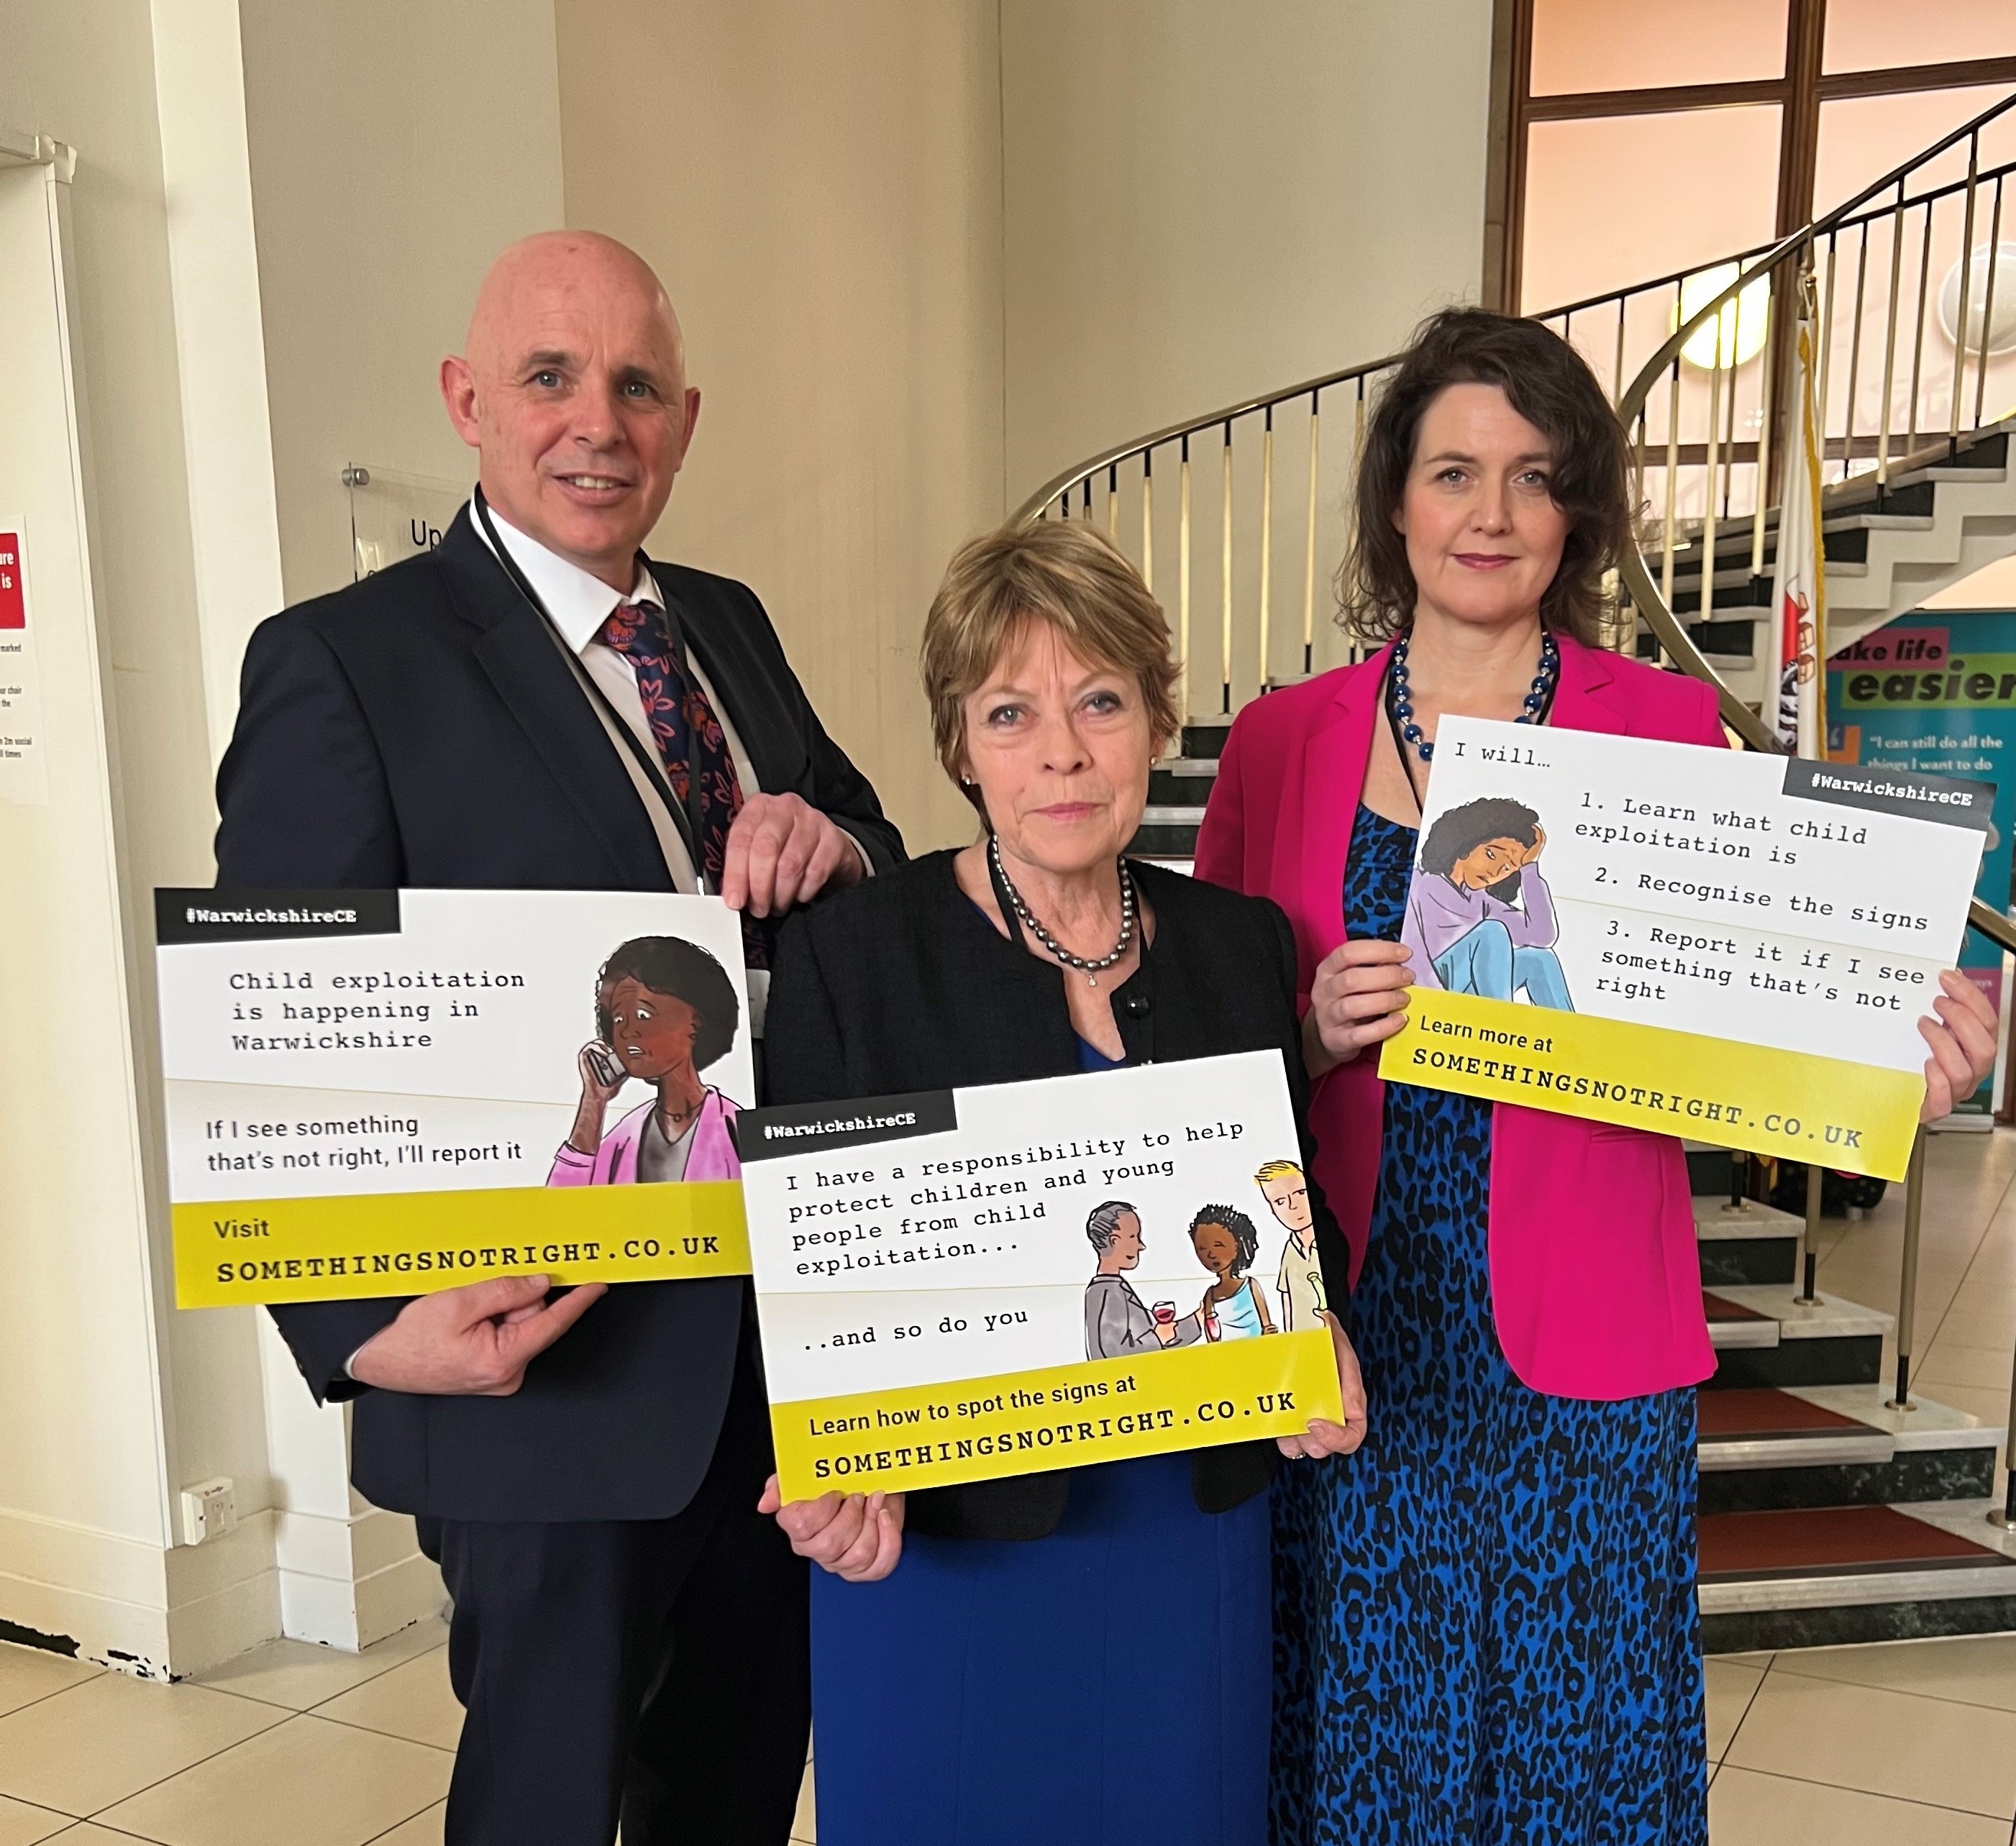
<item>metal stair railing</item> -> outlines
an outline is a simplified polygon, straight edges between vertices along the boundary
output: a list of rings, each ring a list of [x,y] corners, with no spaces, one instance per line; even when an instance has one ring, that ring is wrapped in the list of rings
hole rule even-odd
[[[1776,739],[1712,665],[1688,630],[1713,616],[1719,539],[1748,524],[1750,608],[1766,560],[1774,429],[1792,290],[1813,284],[1820,315],[1816,366],[1823,464],[1841,464],[1830,495],[1838,499],[1871,473],[1878,510],[1897,475],[1959,455],[1965,437],[2004,420],[2016,407],[2016,339],[1998,347],[1995,308],[2015,300],[2016,196],[2016,157],[1983,165],[1983,135],[2016,128],[2016,96],[1989,109],[1796,232],[1704,269],[1676,272],[1535,315],[1583,351],[1630,433],[1658,516],[1621,565],[1614,645],[1634,647],[1642,626],[1665,662],[1717,688],[1723,722],[1748,747],[1776,751]],[[1316,621],[1319,560],[1343,556],[1370,389],[1398,362],[1390,355],[1309,379],[1117,445],[1057,475],[1017,510],[1017,520],[1053,516],[1094,519],[1134,555],[1152,591],[1159,557],[1175,576],[1180,711],[1193,720],[1193,639],[1215,614],[1217,716],[1280,681],[1275,588],[1280,531],[1301,539],[1299,609],[1287,611],[1287,633],[1299,629],[1295,673],[1312,674],[1334,631]],[[1198,524],[1193,448],[1219,452],[1216,611],[1197,596],[1193,568]],[[1307,444],[1303,503],[1276,521],[1276,424]],[[2016,952],[2016,928],[2001,912],[1975,899],[1968,923],[2003,949]],[[1350,420],[1343,459],[1333,437],[1326,491],[1324,401],[1342,393]],[[1699,581],[1694,625],[1674,614],[1675,583],[1683,570]],[[1912,1327],[1900,1320],[1898,1398],[1908,1409]],[[2016,1532],[2016,1470],[1991,1520]],[[1953,244],[1958,260],[1934,293],[1934,249]],[[1965,178],[1940,178],[1935,163],[1964,145]],[[1953,352],[1942,371],[1936,340],[1928,365],[1928,332],[1937,315]],[[1924,1181],[1921,1153],[1906,1184],[1906,1212],[1914,1220]],[[1915,1247],[1908,1242],[1900,1294],[1907,1304],[1915,1281]],[[1238,500],[1236,484],[1258,474],[1258,505]],[[1165,484],[1162,528],[1156,527],[1157,457]],[[1949,331],[1942,297],[1957,283]],[[1877,380],[1874,405],[1865,408],[1864,387]],[[1174,527],[1165,499],[1175,474]]]
[[[1983,131],[2000,122],[2016,123],[2016,96],[1984,112],[1825,214],[1744,262],[1737,274],[1679,323],[1618,396],[1616,406],[1645,466],[1654,443],[1647,406],[1662,384],[1671,392],[1684,350],[1710,322],[1710,406],[1716,404],[1724,355],[1737,350],[1724,330],[1733,303],[1762,279],[1769,284],[1768,301],[1784,300],[1814,268],[1813,254],[1827,240],[1826,300],[1832,303],[1840,236],[1859,232],[1856,312],[1849,323],[1850,379],[1859,368],[1870,227],[1888,219],[1892,231],[1884,319],[1882,398],[1870,450],[1880,491],[1888,484],[1897,359],[1907,333],[1912,355],[1909,413],[1899,452],[1917,461],[1926,322],[1935,310],[1928,285],[1935,214],[1941,202],[1957,203],[1962,216],[1960,290],[1944,445],[1957,452],[1963,433],[1985,426],[1993,335],[1994,290],[2016,287],[2016,276],[2001,276],[2000,233],[2005,188],[2016,160],[1983,171],[1979,155]],[[1712,668],[1670,605],[1679,530],[1672,512],[1679,423],[1669,419],[1665,435],[1668,492],[1657,543],[1661,581],[1654,582],[1643,547],[1625,557],[1621,572],[1624,593],[1674,665],[1717,688],[1723,724],[1751,749],[1777,750],[1770,729]],[[1824,457],[1833,459],[1838,443],[1845,479],[1857,470],[1857,401],[1851,387],[1838,437],[1828,383],[1837,332],[1823,304],[1816,365]],[[1706,444],[1707,510],[1697,538],[1705,607],[1712,607],[1715,538],[1717,425],[1712,407]],[[1921,214],[1917,289],[1909,325],[1900,314],[1904,224],[1911,212]],[[1978,343],[1973,341],[1973,232],[1985,188],[1989,189],[1991,240],[1982,272]],[[2016,927],[2003,912],[1976,899],[1971,905],[1969,925],[2007,951],[2016,952]],[[1913,192],[1911,180],[1963,142],[1967,149],[1967,179]],[[1766,495],[1757,494],[1752,514],[1752,575],[1762,572]],[[1977,345],[1971,414],[1964,401],[1970,344]],[[1769,439],[1771,392],[1766,386],[1759,448]]]
[[[1713,616],[1718,539],[1748,524],[1751,581],[1765,570],[1782,303],[1823,248],[1822,334],[1817,361],[1826,456],[1848,483],[1873,471],[1879,497],[1901,470],[1957,451],[1965,437],[1999,420],[2016,398],[2016,347],[1995,351],[1995,304],[2016,302],[2016,246],[2000,239],[2016,234],[2016,159],[1983,165],[1983,136],[2006,132],[2016,153],[2016,96],[1980,114],[1794,234],[1701,269],[1676,272],[1534,315],[1582,351],[1631,431],[1654,520],[1622,568],[1614,645],[1631,647],[1641,628],[1668,662],[1717,687],[1725,723],[1751,748],[1772,747],[1758,717],[1712,667],[1688,629]],[[1205,703],[1221,718],[1273,685],[1319,670],[1326,647],[1355,658],[1356,648],[1316,617],[1319,592],[1348,545],[1350,494],[1372,390],[1398,361],[1390,354],[1261,394],[1111,448],[1056,476],[1014,515],[1095,520],[1134,556],[1151,588],[1172,576],[1181,711],[1190,721]],[[1928,326],[1939,312],[1931,253],[1949,229],[1958,232],[1958,297],[1950,365],[1928,358]],[[1277,437],[1307,454],[1295,506],[1277,491]],[[1299,607],[1277,608],[1277,552],[1299,538]],[[1969,922],[2003,948],[2016,950],[2016,925],[1977,901]],[[1699,576],[1701,603],[1692,624],[1673,614],[1673,582],[1682,570]],[[1195,570],[1210,525],[1216,525],[1215,585],[1206,590]],[[1341,394],[1349,419],[1345,442],[1324,446]],[[1937,163],[1964,147],[1965,177],[1943,178]],[[1863,385],[1880,376],[1880,402],[1865,411]],[[1287,635],[1295,635],[1292,670],[1280,671]],[[1985,226],[1989,242],[1976,263],[1975,234]],[[1852,296],[1841,257],[1854,251]],[[1195,663],[1215,652],[1215,671]]]

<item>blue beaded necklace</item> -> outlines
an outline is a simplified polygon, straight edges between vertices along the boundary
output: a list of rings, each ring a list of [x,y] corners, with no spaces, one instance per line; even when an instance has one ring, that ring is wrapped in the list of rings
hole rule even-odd
[[[1424,763],[1432,762],[1434,743],[1427,739],[1413,716],[1408,669],[1409,637],[1404,635],[1394,643],[1389,665],[1389,711],[1399,735]],[[1531,724],[1540,722],[1548,708],[1560,671],[1560,653],[1553,635],[1543,628],[1541,659],[1516,723]]]

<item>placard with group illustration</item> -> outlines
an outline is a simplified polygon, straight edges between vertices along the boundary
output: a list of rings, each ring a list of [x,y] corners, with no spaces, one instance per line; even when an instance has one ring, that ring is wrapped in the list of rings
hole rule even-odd
[[[1580,732],[1450,718],[1442,725],[1402,932],[1415,977],[1406,1027],[1383,1046],[1382,1077],[1894,1178],[1903,1176],[1923,1096],[1926,1045],[1917,1028],[1957,956],[1989,822],[1993,790],[1985,785],[1885,770]]]
[[[735,1121],[754,1096],[739,919],[717,899],[661,894],[555,892],[162,891],[156,893],[158,984],[178,1304],[187,1307],[416,1294],[506,1274],[545,1273],[558,1285],[747,1273]]]
[[[1341,1420],[1339,1388],[1297,1134],[1279,1054],[1249,1054],[847,1103],[765,1108],[741,1118],[746,1200],[780,1482],[787,1500],[847,1491],[923,1488],[1301,1432],[1313,1415]]]

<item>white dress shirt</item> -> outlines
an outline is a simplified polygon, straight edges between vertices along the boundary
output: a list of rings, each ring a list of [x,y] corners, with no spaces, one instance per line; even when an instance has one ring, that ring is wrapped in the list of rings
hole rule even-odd
[[[627,597],[524,533],[492,509],[489,512],[500,540],[543,604],[553,621],[619,718],[640,740],[652,761],[662,762],[636,685],[634,669],[627,658],[596,639],[610,614],[624,603],[648,603],[664,612],[665,603],[656,581],[643,564]],[[688,670],[720,722],[743,798],[760,791],[752,765],[726,708],[697,661],[689,653]],[[652,818],[676,889],[690,893],[696,888],[693,868],[675,828]],[[747,974],[752,1036],[761,1038],[769,984],[768,970],[749,970]],[[473,530],[488,547],[491,541],[471,505],[468,510]],[[873,869],[864,847],[849,833],[866,876]],[[647,812],[663,804],[647,799]],[[355,1376],[347,1362],[344,1373]]]
[[[658,584],[642,563],[627,596],[524,533],[491,507],[490,516],[502,543],[542,601],[562,637],[625,726],[640,740],[652,761],[662,762],[637,686],[634,667],[627,657],[596,639],[610,614],[625,604],[647,604],[663,613],[667,607]],[[727,707],[689,651],[686,668],[719,721],[743,800],[761,791],[755,772]],[[675,832],[670,838],[659,828],[675,888],[690,892],[697,887],[689,861]],[[759,1022],[768,977],[751,976],[752,1006]],[[866,876],[873,876],[873,865],[861,842],[847,833]],[[488,546],[491,540],[471,508],[471,526]]]

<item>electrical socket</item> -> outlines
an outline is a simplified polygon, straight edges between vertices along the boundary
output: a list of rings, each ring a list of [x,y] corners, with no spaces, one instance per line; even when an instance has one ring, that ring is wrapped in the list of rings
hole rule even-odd
[[[233,1481],[229,1477],[216,1477],[182,1489],[180,1497],[183,1542],[193,1546],[236,1530],[237,1521]]]

